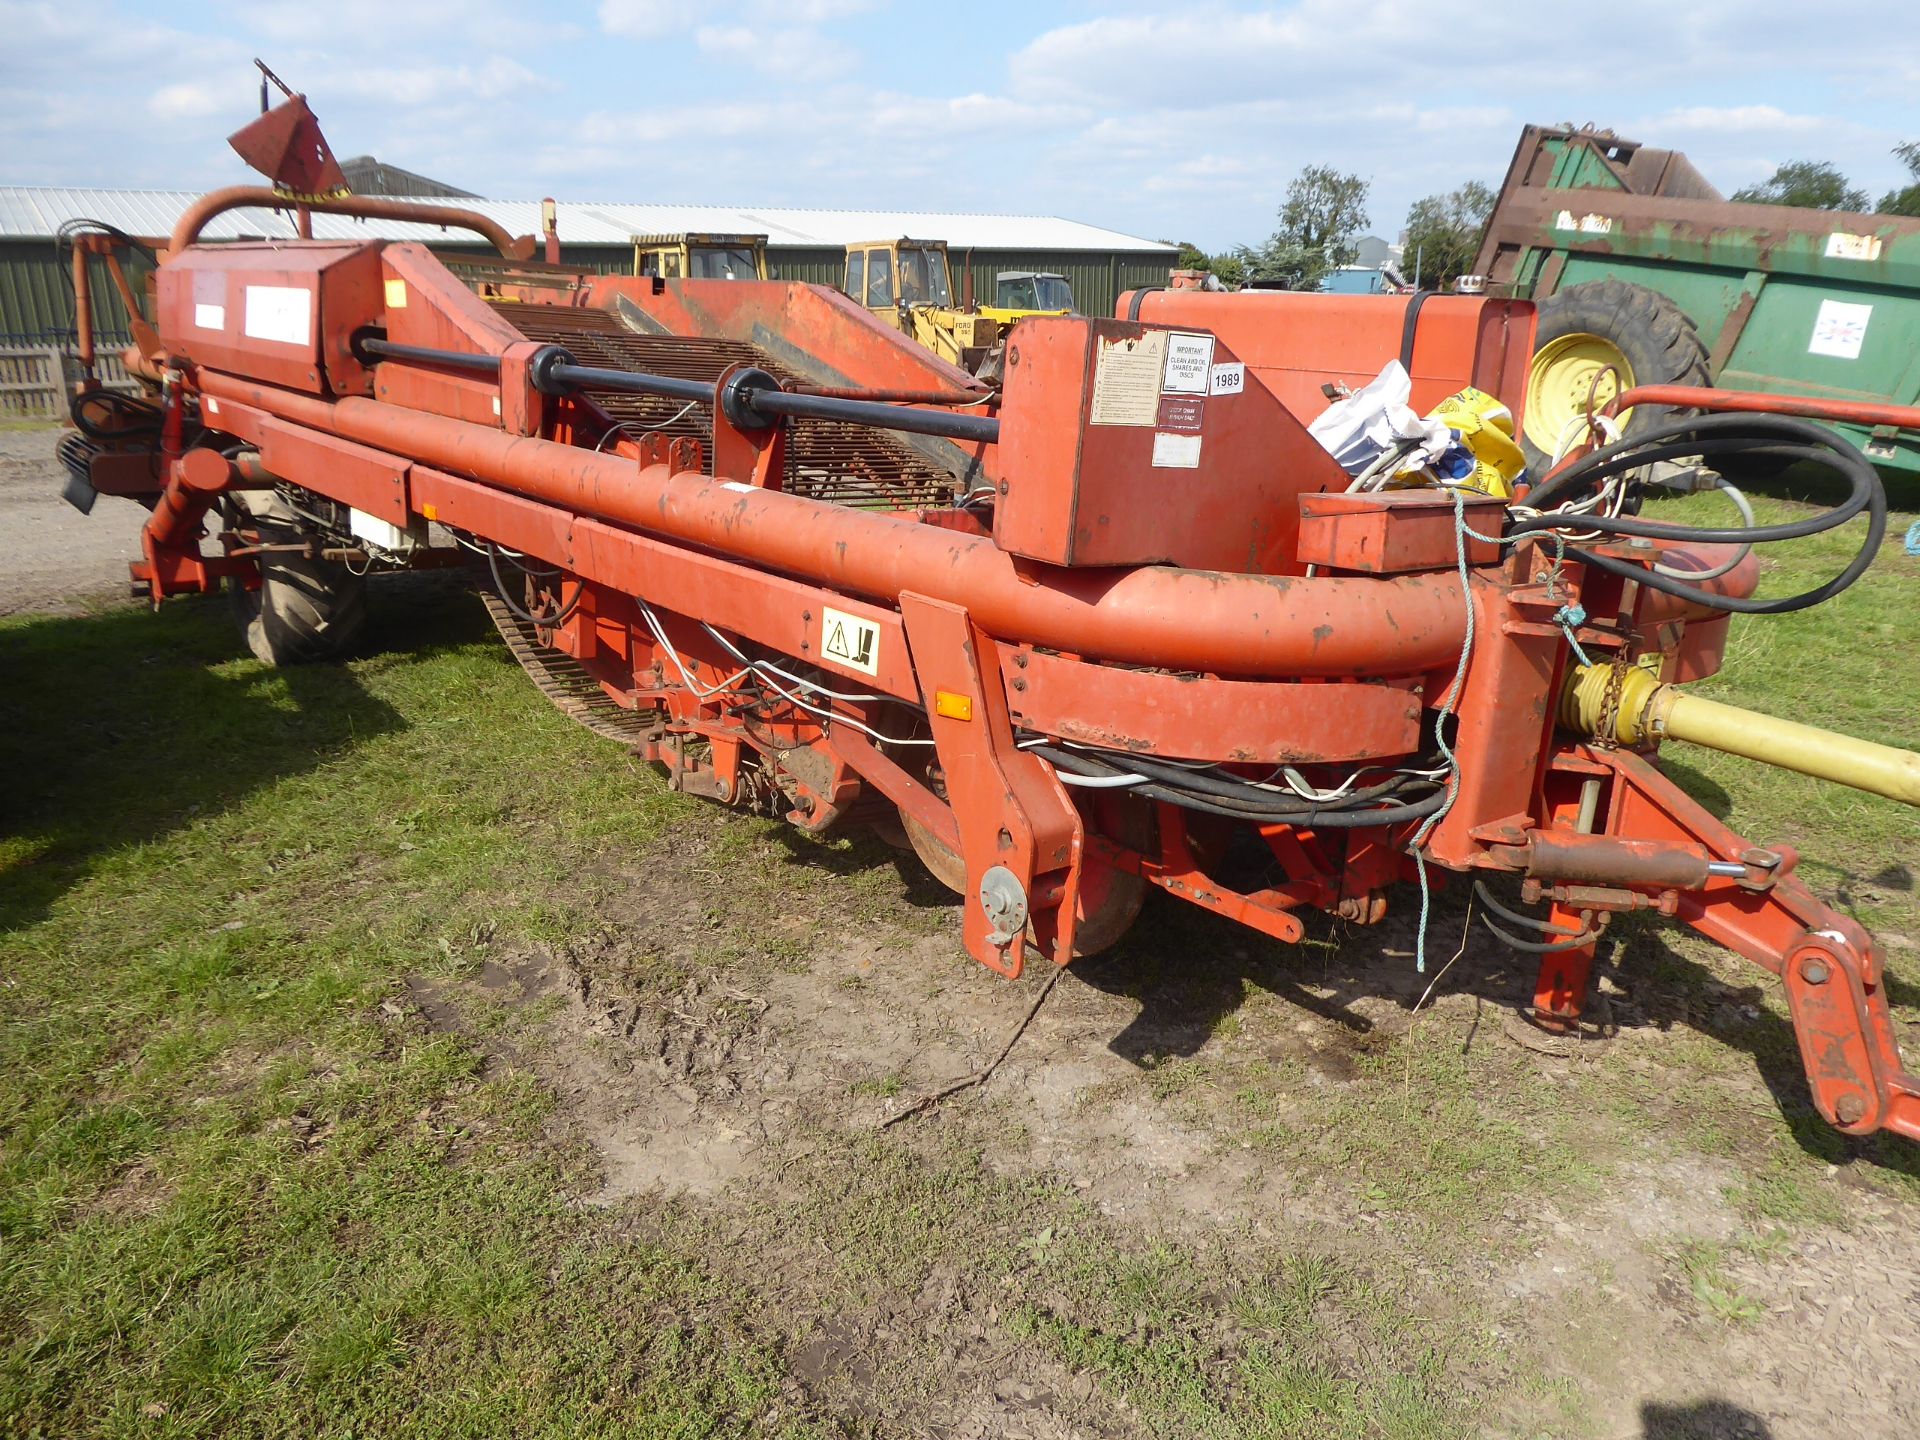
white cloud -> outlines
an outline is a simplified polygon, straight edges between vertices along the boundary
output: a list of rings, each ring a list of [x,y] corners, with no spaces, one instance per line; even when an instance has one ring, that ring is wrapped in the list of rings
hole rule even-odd
[[[1912,0],[1859,0],[1842,15],[1786,0],[1615,0],[1611,9],[1538,19],[1537,0],[1482,0],[1475,32],[1527,40],[1468,51],[1436,44],[1432,7],[1409,0],[1205,0],[1175,17],[1140,0],[1057,0],[976,24],[873,0],[582,0],[531,8],[494,0],[190,0],[161,12],[123,0],[0,0],[0,151],[6,180],[180,187],[243,178],[223,138],[256,113],[251,56],[260,53],[311,100],[338,154],[369,153],[492,195],[667,199],[760,205],[1042,211],[1218,247],[1264,236],[1291,177],[1306,163],[1328,163],[1371,180],[1374,229],[1393,234],[1414,198],[1502,175],[1522,121],[1596,120],[1650,145],[1680,147],[1725,191],[1764,177],[1780,159],[1829,159],[1876,196],[1900,178],[1889,147],[1920,135],[1911,89],[1920,61],[1884,39]]]
[[[202,82],[182,82],[161,87],[149,97],[147,108],[152,115],[161,120],[174,120],[198,118],[214,115],[229,107],[231,97],[217,92],[214,87]]]
[[[598,13],[601,28],[608,34],[630,39],[655,40],[692,28],[703,9],[691,0],[601,0]]]
[[[772,76],[807,78],[816,82],[842,74],[858,63],[856,51],[811,29],[738,26],[701,26],[695,33],[695,44],[702,53]]]

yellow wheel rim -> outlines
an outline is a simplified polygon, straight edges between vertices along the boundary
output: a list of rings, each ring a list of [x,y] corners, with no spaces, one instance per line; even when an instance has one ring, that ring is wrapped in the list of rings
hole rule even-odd
[[[1618,394],[1634,385],[1633,369],[1620,349],[1607,339],[1590,333],[1576,332],[1552,340],[1536,352],[1531,362],[1526,397],[1525,435],[1535,448],[1550,456],[1585,438],[1582,422],[1590,407],[1598,413]],[[1617,417],[1624,425],[1627,414]]]

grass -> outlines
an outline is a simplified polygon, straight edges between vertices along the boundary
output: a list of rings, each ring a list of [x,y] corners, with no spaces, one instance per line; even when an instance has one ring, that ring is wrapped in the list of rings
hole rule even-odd
[[[1247,1276],[1207,1246],[1135,1253],[1138,1241],[1058,1182],[995,1172],[955,1126],[933,1145],[804,1131],[776,1189],[718,1209],[678,1201],[637,1211],[583,1206],[597,1169],[538,1080],[488,1053],[546,1035],[553,1005],[506,1006],[469,980],[484,959],[603,932],[603,901],[691,842],[736,879],[689,910],[694,954],[636,943],[629,981],[670,994],[701,964],[803,973],[819,942],[795,886],[829,890],[816,906],[886,942],[935,929],[950,910],[902,911],[901,878],[840,842],[810,847],[805,872],[777,828],[699,808],[551,711],[498,649],[468,598],[431,583],[387,596],[382,614],[416,649],[284,673],[239,658],[227,617],[211,603],[0,624],[0,764],[15,782],[0,858],[0,1435],[860,1435],[902,1428],[861,1414],[877,1391],[936,1414],[955,1362],[936,1327],[862,1345],[895,1358],[866,1384],[794,1374],[824,1315],[883,1315],[944,1272],[994,1321],[978,1344],[1091,1365],[1102,1396],[1134,1395],[1123,1431],[1291,1434],[1317,1404],[1357,1435],[1386,1422],[1417,1435],[1470,1412],[1463,1381],[1442,1375],[1443,1332],[1431,1336],[1353,1269]],[[451,995],[460,1030],[437,1034],[416,1011],[410,981]],[[902,1078],[884,1070],[852,1084],[856,1097],[899,1095]],[[1348,1319],[1380,1337],[1361,1357],[1336,1343]],[[750,925],[781,889],[793,897],[778,927]],[[1123,1309],[1162,1327],[1138,1355]]]
[[[569,1201],[580,1159],[544,1139],[552,1097],[524,1076],[485,1077],[475,1048],[389,1012],[407,973],[456,969],[477,925],[529,938],[563,933],[591,897],[570,893],[570,869],[599,846],[659,837],[683,808],[609,749],[543,713],[543,703],[475,632],[466,601],[428,596],[425,650],[329,670],[277,673],[235,659],[223,616],[209,606],[13,624],[3,630],[5,772],[15,779],[0,906],[7,1019],[0,1093],[0,1430],[13,1434],[646,1434],[816,1433],[806,1416],[781,1419],[778,1341],[737,1318],[737,1297],[685,1249],[608,1243]]]

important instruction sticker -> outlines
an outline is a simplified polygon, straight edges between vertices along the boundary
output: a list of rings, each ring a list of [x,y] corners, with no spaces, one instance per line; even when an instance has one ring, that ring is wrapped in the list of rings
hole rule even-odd
[[[877,675],[880,634],[878,624],[830,607],[822,607],[820,653],[824,659],[871,676]]]
[[[1166,352],[1167,331],[1151,331],[1135,339],[1100,340],[1089,412],[1090,424],[1149,427],[1154,424]]]
[[[1164,393],[1205,395],[1207,391],[1215,341],[1211,335],[1174,332],[1168,335],[1164,378],[1162,388]]]
[[[1859,358],[1873,309],[1871,305],[1825,300],[1820,306],[1807,353],[1851,360]]]

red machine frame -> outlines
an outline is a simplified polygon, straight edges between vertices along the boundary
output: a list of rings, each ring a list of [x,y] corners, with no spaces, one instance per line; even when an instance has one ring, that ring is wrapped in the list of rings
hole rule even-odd
[[[710,429],[701,440],[623,426],[589,396],[542,385],[553,347],[527,338],[490,300],[616,315],[668,336],[806,334],[838,393],[976,400],[972,381],[812,287],[532,273],[528,243],[486,231],[480,217],[436,209],[433,218],[489,232],[503,257],[478,294],[420,245],[372,241],[200,246],[197,229],[222,208],[263,202],[260,191],[210,195],[183,220],[158,275],[156,326],[141,328],[129,366],[154,381],[166,411],[156,503],[133,574],[155,599],[257,580],[245,527],[228,525],[215,555],[200,549],[206,519],[231,491],[285,482],[401,527],[425,519],[551,567],[557,578],[529,584],[539,644],[585,668],[612,703],[645,724],[635,746],[680,788],[732,804],[777,802],[801,829],[899,816],[924,856],[964,896],[963,944],[982,965],[1018,977],[1030,946],[1058,965],[1125,928],[1147,884],[1287,942],[1309,906],[1371,924],[1417,868],[1514,874],[1567,935],[1593,935],[1609,913],[1648,908],[1675,917],[1782,978],[1818,1111],[1844,1132],[1920,1134],[1920,1082],[1901,1068],[1874,940],[1807,890],[1790,849],[1753,846],[1676,789],[1643,753],[1576,735],[1558,723],[1572,650],[1688,680],[1717,669],[1728,617],[1520,543],[1504,552],[1470,533],[1499,520],[1441,496],[1340,496],[1343,477],[1287,410],[1308,404],[1308,383],[1365,379],[1404,344],[1421,402],[1471,383],[1515,395],[1531,342],[1530,306],[1460,297],[1428,300],[1415,325],[1401,300],[1158,292],[1121,298],[1121,322],[1048,321],[1097,368],[1111,351],[1198,341],[1249,399],[1242,411],[1157,393],[1153,431],[1171,456],[1219,456],[1184,472],[1132,457],[1133,437],[1099,431],[1101,408],[1131,403],[1076,355],[1020,370],[1024,326],[1014,331],[999,438],[953,444],[980,495],[1096,538],[1123,506],[1164,504],[1172,482],[1205,523],[1171,545],[1216,544],[1221,527],[1265,526],[1239,569],[1175,563],[1052,563],[1002,549],[980,503],[860,510],[785,493],[787,430],[727,404],[738,365],[712,383]],[[1031,738],[1228,770],[1403,764],[1449,726],[1457,765],[1440,815],[1365,825],[1236,822],[1110,789],[1072,788]],[[1577,1022],[1595,958],[1591,939],[1544,956],[1533,1012],[1547,1026]],[[1228,829],[1264,845],[1272,871],[1258,886],[1234,888],[1219,865]],[[1752,588],[1751,562],[1715,582],[1729,595]],[[1672,546],[1612,549],[1639,562],[1675,557]],[[444,361],[370,355],[367,335],[394,347]],[[371,214],[367,202],[309,200],[310,209]],[[1153,527],[1132,526],[1115,545],[1151,545]],[[220,444],[185,444],[189,422]],[[1072,461],[1097,440],[1098,467]]]

